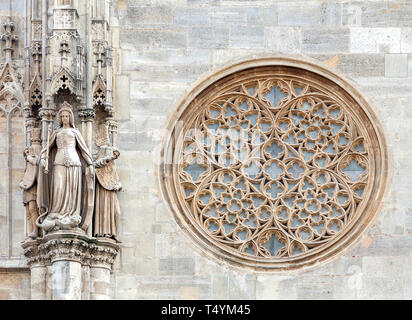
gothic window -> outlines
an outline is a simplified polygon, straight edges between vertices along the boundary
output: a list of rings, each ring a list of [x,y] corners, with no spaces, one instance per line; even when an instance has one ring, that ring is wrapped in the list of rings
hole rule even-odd
[[[249,63],[235,67],[235,71],[226,71],[224,76],[216,75],[200,85],[182,103],[170,127],[173,133],[165,141],[161,177],[164,194],[179,222],[204,250],[239,264],[267,269],[291,269],[309,265],[328,259],[343,249],[361,233],[376,212],[386,177],[386,158],[384,141],[377,122],[369,106],[348,83],[324,69],[304,62],[274,60],[267,65]]]

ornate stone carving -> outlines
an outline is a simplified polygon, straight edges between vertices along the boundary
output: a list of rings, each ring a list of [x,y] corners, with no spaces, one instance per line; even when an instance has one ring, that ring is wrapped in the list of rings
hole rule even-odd
[[[104,106],[106,101],[106,86],[104,81],[101,76],[98,75],[95,80],[94,82],[93,89],[93,104],[95,107],[100,106]]]
[[[31,130],[31,146],[25,149],[24,154],[26,162],[26,168],[23,179],[20,183],[20,186],[23,190],[23,203],[25,207],[27,220],[29,227],[28,226],[29,237],[33,239],[37,238],[39,234],[37,225],[35,224],[38,217],[37,194],[38,163],[41,150],[41,131],[38,127]]]
[[[32,26],[32,40],[35,41],[41,41],[42,35],[42,22],[37,20],[32,20],[31,24]]]
[[[90,258],[90,266],[99,267],[103,267],[112,270],[114,262],[116,257],[119,252],[119,248],[118,245],[108,241],[104,241],[100,239],[95,242],[96,243],[89,246]]]
[[[4,32],[5,33],[1,34],[1,39],[5,42],[5,46],[3,50],[5,51],[6,59],[6,61],[10,60],[12,56],[13,50],[14,52],[13,46],[13,42],[17,41],[18,40],[18,36],[14,34],[15,28],[14,24],[10,17],[7,17],[7,21],[3,24]]]
[[[94,190],[93,181],[94,171],[92,158],[81,134],[74,126],[74,119],[70,105],[64,103],[58,113],[58,128],[52,132],[48,139],[46,147],[41,151],[40,170],[39,177],[38,206],[46,211],[39,218],[45,219],[38,224],[45,232],[70,229],[75,229],[79,226],[86,231],[90,223],[93,210],[94,200]],[[80,158],[76,150],[79,150]]]
[[[77,16],[77,11],[73,9],[55,9],[54,14],[54,29],[71,29],[75,28],[75,24]]]
[[[119,245],[110,240],[91,238],[81,234],[60,231],[34,240],[27,239],[22,245],[24,249],[24,254],[27,259],[27,263],[30,267],[35,265],[44,266],[48,266],[57,261],[72,261],[77,262],[85,266],[94,267],[103,267],[111,270],[113,266],[116,257],[119,251]]]
[[[70,72],[66,69],[65,68],[61,68],[61,69],[55,76],[52,81],[51,92],[51,94],[55,94],[57,93],[59,89],[66,90],[66,89],[70,91],[71,93],[75,94],[76,92],[75,86],[75,82],[74,78]]]
[[[99,148],[99,150],[95,161],[96,173],[96,197],[93,228],[93,235],[97,237],[105,237],[112,238],[118,241],[118,228],[120,212],[120,206],[118,200],[117,193],[121,188],[121,186],[114,162],[121,154],[117,148],[111,146],[109,138],[108,129],[106,125],[101,125],[95,139],[95,143]]]
[[[81,120],[82,121],[91,121],[95,118],[96,114],[96,113],[94,109],[80,109],[78,113],[79,117]]]
[[[308,70],[285,67],[282,60],[280,65],[243,70],[211,83],[188,104],[178,120],[184,122],[184,130],[177,132],[177,143],[169,146],[163,154],[170,154],[165,171],[161,178],[170,204],[177,203],[173,208],[184,225],[216,252],[239,263],[267,268],[293,268],[312,263],[339,247],[338,240],[349,236],[353,225],[363,226],[363,220],[369,214],[374,214],[374,209],[368,209],[370,202],[380,190],[381,179],[377,179],[373,168],[384,166],[385,160],[371,145],[379,145],[371,120],[365,114],[365,107],[344,89],[328,79]]]
[[[9,113],[19,105],[24,100],[22,91],[21,86],[19,82],[11,64],[7,62],[4,66],[0,75],[0,111],[2,108],[5,113]]]

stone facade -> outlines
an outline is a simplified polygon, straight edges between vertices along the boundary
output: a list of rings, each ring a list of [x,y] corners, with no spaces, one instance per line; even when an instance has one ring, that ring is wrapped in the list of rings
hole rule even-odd
[[[117,145],[123,154],[116,162],[123,189],[118,195],[122,213],[119,234],[122,241],[111,278],[110,297],[114,299],[384,299],[412,299],[412,206],[410,192],[412,185],[410,143],[408,139],[412,125],[412,113],[409,105],[412,89],[412,9],[410,1],[356,1],[208,0],[109,0],[112,15],[110,21],[113,68],[113,103],[119,123]],[[304,272],[274,273],[256,273],[206,256],[182,231],[164,202],[157,181],[157,153],[167,119],[173,116],[178,102],[200,78],[236,61],[277,54],[293,55],[313,59],[354,82],[359,90],[372,106],[383,128],[389,152],[389,184],[377,220],[359,241],[332,262]],[[25,237],[24,210],[18,185],[24,170],[24,125],[21,118],[12,119],[12,127],[7,127],[4,119],[0,117],[0,132],[10,135],[9,144],[0,141],[0,235],[0,299],[29,299],[30,278],[20,243]],[[23,1],[12,1],[12,15],[19,40],[24,39],[24,18],[26,13]],[[18,41],[12,57],[24,76],[24,41]],[[8,0],[0,2],[0,20],[3,25],[10,13]]]

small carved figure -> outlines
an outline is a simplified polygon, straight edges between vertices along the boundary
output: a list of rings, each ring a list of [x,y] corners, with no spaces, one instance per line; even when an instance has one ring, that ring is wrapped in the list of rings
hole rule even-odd
[[[75,128],[73,113],[69,104],[64,102],[58,113],[58,128],[54,130],[48,140],[47,145],[41,152],[40,168],[39,173],[39,188],[37,200],[40,208],[46,209],[42,216],[47,215],[40,225],[45,231],[64,229],[66,230],[80,227],[86,231],[91,221],[93,210],[94,200],[94,172],[93,161],[87,146],[80,132]]]
[[[99,149],[95,162],[96,172],[96,197],[93,227],[93,235],[96,237],[105,237],[112,238],[118,241],[118,227],[120,211],[120,206],[118,200],[117,193],[121,188],[121,186],[114,162],[114,160],[118,158],[120,154],[118,149],[110,145],[107,126],[101,125],[95,138],[95,142]]]
[[[34,239],[39,236],[39,231],[36,222],[38,215],[38,211],[36,199],[37,195],[37,185],[38,167],[39,157],[41,150],[41,128],[35,128],[31,130],[31,145],[25,149],[23,154],[26,161],[26,169],[22,181],[20,182],[20,186],[23,190],[23,203],[25,207],[28,226],[28,237]]]

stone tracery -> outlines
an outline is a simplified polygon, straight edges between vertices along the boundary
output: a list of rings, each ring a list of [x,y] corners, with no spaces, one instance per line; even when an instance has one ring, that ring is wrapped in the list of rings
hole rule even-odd
[[[313,75],[287,67],[257,68],[229,76],[208,87],[186,107],[194,112],[184,114],[183,125],[173,155],[172,184],[176,186],[176,198],[181,204],[182,211],[198,234],[224,251],[247,260],[288,261],[320,252],[344,236],[363,213],[375,178],[374,169],[376,157],[369,144],[373,135],[358,113],[353,101],[345,95],[344,91]]]

